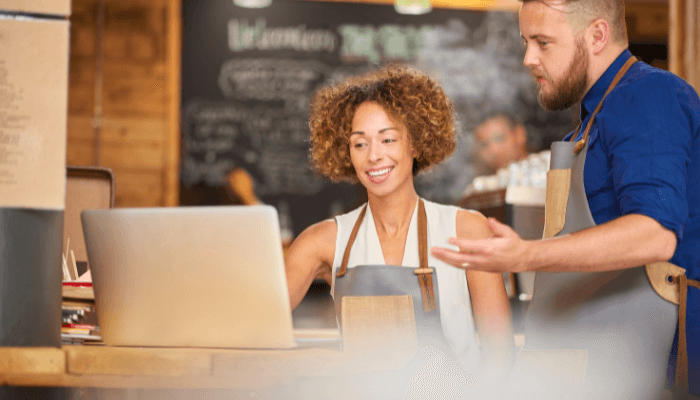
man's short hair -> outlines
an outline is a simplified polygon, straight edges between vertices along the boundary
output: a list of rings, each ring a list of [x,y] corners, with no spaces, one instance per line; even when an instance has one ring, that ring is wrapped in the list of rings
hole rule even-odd
[[[625,7],[624,0],[520,0],[521,2],[526,3],[537,1],[549,6],[560,5],[565,6],[568,18],[576,33],[580,33],[596,19],[604,19],[609,23],[611,31],[611,37],[614,42],[627,45],[628,39],[625,17]]]
[[[506,123],[506,124],[511,131],[518,126],[524,126],[522,120],[513,113],[508,111],[494,111],[484,115],[479,121],[477,128],[483,124],[492,120],[499,119]]]

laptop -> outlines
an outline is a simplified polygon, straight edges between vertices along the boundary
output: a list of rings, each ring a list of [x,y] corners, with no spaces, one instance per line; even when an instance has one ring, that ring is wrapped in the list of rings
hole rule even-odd
[[[228,206],[86,210],[81,215],[89,263],[92,273],[97,315],[104,344],[116,346],[142,346],[279,349],[296,347],[285,273],[277,211],[271,206]]]

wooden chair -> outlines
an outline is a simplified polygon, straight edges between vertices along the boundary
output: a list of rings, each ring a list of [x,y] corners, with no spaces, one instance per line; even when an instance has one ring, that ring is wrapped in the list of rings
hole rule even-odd
[[[72,258],[75,258],[77,270],[81,273],[89,269],[87,262],[87,255],[80,214],[84,210],[114,208],[115,192],[115,181],[113,172],[109,168],[86,166],[67,166],[67,173],[65,207],[64,214],[63,243],[64,254],[68,260],[68,266],[72,267]],[[77,278],[73,268],[69,268],[73,280]]]

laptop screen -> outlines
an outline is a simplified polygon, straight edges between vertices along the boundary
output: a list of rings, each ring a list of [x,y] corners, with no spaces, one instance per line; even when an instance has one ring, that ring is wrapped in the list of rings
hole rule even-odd
[[[272,206],[255,206],[227,206],[86,210],[81,215],[92,274],[98,320],[105,345],[147,346],[245,348],[289,348],[295,346],[277,212]]]

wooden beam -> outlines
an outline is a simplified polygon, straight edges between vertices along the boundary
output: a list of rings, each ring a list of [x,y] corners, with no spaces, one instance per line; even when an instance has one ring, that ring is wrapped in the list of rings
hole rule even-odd
[[[180,166],[181,112],[181,63],[182,9],[180,0],[169,0],[167,6],[167,42],[166,46],[167,70],[168,113],[169,135],[165,141],[164,164],[164,184],[163,189],[165,206],[177,206],[179,202],[179,176]]]
[[[684,12],[685,4],[685,0],[670,0],[669,7],[669,71],[681,77],[685,75],[684,61],[685,35],[685,17]]]
[[[692,29],[686,29],[686,33],[685,37],[691,42],[686,44],[686,50],[688,53],[686,56],[687,81],[698,91],[700,91],[700,4],[695,0],[688,0],[686,1],[688,16]]]
[[[693,86],[696,90],[700,90],[700,5],[696,0],[670,0],[669,7],[669,66],[670,71],[684,79]]]

